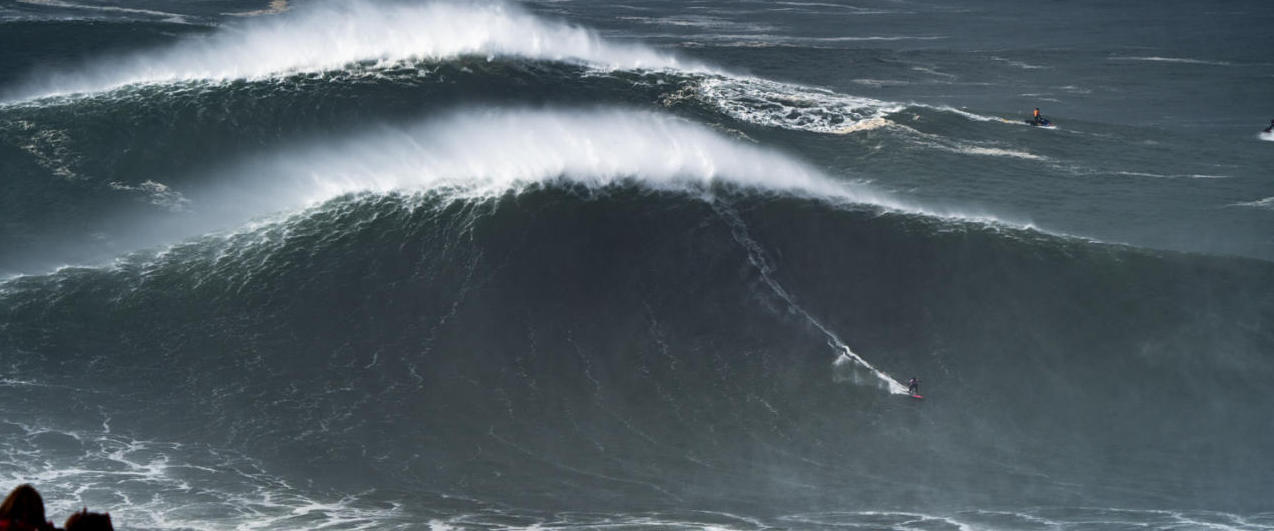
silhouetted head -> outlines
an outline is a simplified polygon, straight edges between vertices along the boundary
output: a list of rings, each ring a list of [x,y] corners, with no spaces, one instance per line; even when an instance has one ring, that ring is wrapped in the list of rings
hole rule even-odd
[[[35,527],[43,526],[46,522],[43,501],[37,490],[29,484],[24,484],[15,488],[0,505],[0,519]]]
[[[64,524],[65,531],[113,531],[113,527],[111,521],[109,513],[90,513],[86,508],[81,511],[73,514],[69,517]]]

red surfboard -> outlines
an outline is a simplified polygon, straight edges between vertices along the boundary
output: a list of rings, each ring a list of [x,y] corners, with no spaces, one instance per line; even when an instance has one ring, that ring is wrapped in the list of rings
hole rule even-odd
[[[915,394],[913,394],[908,395],[912,398],[918,399],[922,399],[925,398],[921,395]]]

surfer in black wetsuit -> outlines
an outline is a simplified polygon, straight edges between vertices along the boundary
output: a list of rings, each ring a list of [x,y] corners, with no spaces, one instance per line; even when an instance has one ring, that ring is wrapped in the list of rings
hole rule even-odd
[[[1271,125],[1265,129],[1264,128],[1263,132],[1267,133],[1271,133],[1274,132],[1274,120],[1271,120]]]
[[[909,385],[908,389],[910,394],[914,395],[918,394],[918,388],[920,381],[915,377],[911,377],[909,381]]]
[[[1049,125],[1050,123],[1047,119],[1042,116],[1038,107],[1035,107],[1033,113],[1033,117],[1030,123],[1036,125]]]

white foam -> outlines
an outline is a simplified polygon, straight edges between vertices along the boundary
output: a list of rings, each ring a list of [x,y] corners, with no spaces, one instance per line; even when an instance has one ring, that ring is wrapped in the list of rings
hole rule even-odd
[[[421,4],[389,4],[357,0],[346,2],[326,2],[300,7],[276,16],[255,18],[224,27],[207,36],[190,36],[166,48],[111,58],[102,58],[75,70],[45,71],[11,91],[9,100],[105,91],[129,85],[205,80],[257,79],[284,74],[333,70],[358,62],[390,63],[408,60],[439,60],[467,55],[521,57],[586,64],[600,68],[627,69],[676,69],[707,72],[708,68],[641,45],[610,43],[587,29],[534,16],[513,5],[496,2],[466,4],[445,2]]]
[[[735,119],[764,126],[831,134],[843,134],[886,126],[885,116],[902,109],[902,105],[869,98],[845,95],[827,90],[783,83],[758,78],[715,76],[706,76],[696,88],[696,97]]]
[[[0,442],[0,459],[8,465],[0,473],[0,479],[7,485],[33,483],[44,495],[49,515],[60,519],[82,507],[110,512],[116,525],[128,528],[178,528],[182,529],[368,527],[405,519],[399,504],[387,505],[364,503],[355,496],[323,499],[289,485],[285,480],[264,470],[259,462],[226,449],[173,442],[134,439],[111,431],[107,415],[100,429],[65,429],[39,424],[29,424],[6,419],[11,434]],[[46,454],[40,441],[49,435],[74,439],[79,453]],[[220,515],[210,520],[209,514]]]

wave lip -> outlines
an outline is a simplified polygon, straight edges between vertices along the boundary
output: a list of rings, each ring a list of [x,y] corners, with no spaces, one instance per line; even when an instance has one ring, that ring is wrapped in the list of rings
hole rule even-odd
[[[564,183],[598,189],[618,184],[633,184],[652,190],[711,196],[718,186],[820,200],[835,205],[854,204],[951,221],[1001,225],[1015,228],[1040,230],[1032,225],[954,209],[917,205],[861,183],[833,177],[779,151],[746,144],[688,120],[661,113],[598,106],[587,110],[494,108],[462,110],[412,126],[368,131],[345,140],[321,142],[280,153],[262,161],[246,163],[236,174],[254,176],[252,183],[235,188],[234,194],[268,198],[264,208],[273,211],[297,208],[353,193],[431,192],[461,199],[497,196],[535,186]]]
[[[77,70],[47,72],[22,84],[5,99],[14,100],[107,91],[131,85],[207,80],[259,79],[281,74],[334,70],[353,63],[373,62],[390,63],[411,60],[437,60],[467,55],[510,56],[580,63],[607,69],[683,69],[709,71],[706,67],[639,45],[610,43],[589,29],[539,18],[514,5],[497,2],[464,4],[441,1],[421,5],[401,4],[377,4],[366,1],[321,3],[268,18],[259,18],[220,28],[209,35],[185,38],[167,48],[120,57],[106,58]]]
[[[347,140],[280,154],[266,164],[265,171],[289,179],[293,197],[310,204],[353,192],[440,191],[463,197],[489,196],[562,180],[595,188],[631,181],[650,189],[693,193],[708,192],[717,183],[751,189],[901,208],[902,204],[862,187],[851,187],[781,153],[741,143],[692,122],[660,113],[610,108],[584,110],[520,109],[485,109],[462,111],[410,127],[374,130]]]

